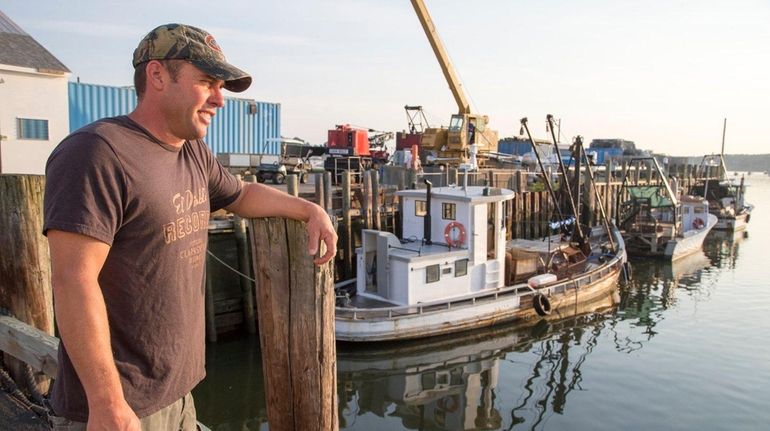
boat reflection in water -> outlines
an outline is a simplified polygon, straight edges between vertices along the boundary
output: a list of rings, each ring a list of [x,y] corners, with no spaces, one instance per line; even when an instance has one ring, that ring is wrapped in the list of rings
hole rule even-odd
[[[372,346],[363,349],[359,346],[344,344],[338,345],[338,385],[341,428],[360,428],[355,423],[360,416],[370,413],[380,417],[399,418],[403,428],[425,430],[498,430],[504,423],[499,402],[495,402],[501,364],[510,352],[530,352],[537,343],[544,342],[541,354],[524,386],[521,405],[506,408],[506,423],[518,423],[526,421],[516,413],[539,408],[541,416],[546,413],[546,405],[551,403],[554,411],[560,411],[580,375],[579,368],[586,358],[569,360],[570,346],[576,344],[594,345],[595,341],[584,339],[597,337],[600,331],[588,329],[607,318],[603,313],[614,308],[619,298],[616,294],[571,310],[570,315],[549,316],[550,321],[542,320],[535,327],[500,326],[456,336],[449,336],[423,341]],[[590,347],[582,355],[590,353]]]
[[[749,232],[744,230],[735,232],[725,231],[713,231],[704,245],[704,250],[712,260],[714,266],[721,269],[734,269],[738,256],[741,242],[749,238]]]

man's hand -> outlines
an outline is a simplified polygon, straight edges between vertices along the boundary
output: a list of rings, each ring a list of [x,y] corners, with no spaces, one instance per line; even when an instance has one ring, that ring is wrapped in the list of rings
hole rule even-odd
[[[326,246],[326,254],[313,260],[316,265],[320,265],[329,261],[336,253],[337,235],[329,217],[321,207],[309,201],[292,196],[263,184],[244,183],[242,191],[236,201],[226,207],[227,210],[246,218],[273,217],[282,217],[307,222],[308,244],[308,254],[317,255],[319,241],[323,241]]]
[[[314,259],[314,264],[319,265],[324,264],[336,255],[337,233],[336,233],[329,217],[326,213],[320,206],[310,203],[307,223],[308,243],[308,254],[315,255],[318,253],[319,241],[323,241],[326,247],[326,253],[322,256]]]
[[[87,431],[141,431],[141,424],[139,419],[134,412],[126,402],[123,401],[113,406],[89,406],[89,417],[87,425]]]

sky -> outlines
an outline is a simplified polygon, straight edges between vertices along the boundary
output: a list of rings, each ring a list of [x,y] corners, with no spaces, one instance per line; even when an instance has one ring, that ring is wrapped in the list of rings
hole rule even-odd
[[[770,2],[763,0],[712,1],[540,0],[424,0],[475,113],[489,115],[491,127],[502,137],[518,135],[521,117],[527,117],[534,137],[548,138],[544,123],[547,113],[561,120],[564,138],[619,138],[634,141],[638,147],[672,155],[697,155],[720,152],[723,122],[727,118],[726,153],[770,154]],[[403,131],[408,126],[404,105],[422,105],[431,126],[445,125],[458,109],[409,0],[265,0],[235,1],[161,0],[149,1],[75,0],[69,1],[1,0],[0,9],[64,63],[81,82],[120,86],[132,85],[131,59],[134,48],[147,32],[160,24],[179,22],[201,27],[213,34],[230,62],[253,75],[252,88],[236,96],[282,104],[282,135],[320,144],[326,141],[327,130],[344,123],[386,131]]]

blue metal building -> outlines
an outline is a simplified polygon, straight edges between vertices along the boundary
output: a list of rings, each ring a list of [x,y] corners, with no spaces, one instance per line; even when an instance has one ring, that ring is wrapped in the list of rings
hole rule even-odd
[[[225,106],[217,111],[217,115],[213,118],[205,140],[215,155],[219,153],[247,153],[280,154],[280,139],[281,107],[279,103],[258,102],[253,100],[225,97]],[[132,87],[119,87],[69,82],[69,118],[70,132],[101,118],[128,114],[136,107],[136,93]]]

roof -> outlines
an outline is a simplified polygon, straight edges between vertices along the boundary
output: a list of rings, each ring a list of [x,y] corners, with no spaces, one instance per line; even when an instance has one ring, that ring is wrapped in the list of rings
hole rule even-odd
[[[455,186],[447,187],[432,187],[431,194],[432,198],[454,201],[458,201],[471,202],[475,204],[502,201],[512,199],[515,193],[511,190],[500,188],[490,188],[478,186],[469,186],[466,188]],[[398,196],[420,198],[425,198],[427,195],[427,189],[409,189],[396,192]]]
[[[53,55],[28,34],[1,11],[0,12],[0,64],[21,67],[32,68],[42,72],[55,73],[67,73],[71,71]]]

